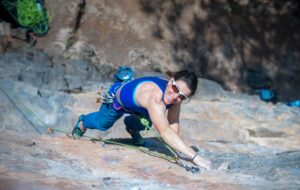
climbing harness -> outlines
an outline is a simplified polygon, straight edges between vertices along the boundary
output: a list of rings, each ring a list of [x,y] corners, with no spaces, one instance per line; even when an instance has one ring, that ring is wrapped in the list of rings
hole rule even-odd
[[[16,21],[19,24],[23,27],[26,28],[40,36],[42,36],[46,35],[49,30],[49,13],[46,8],[44,0],[1,0],[2,4],[4,7],[9,13]]]

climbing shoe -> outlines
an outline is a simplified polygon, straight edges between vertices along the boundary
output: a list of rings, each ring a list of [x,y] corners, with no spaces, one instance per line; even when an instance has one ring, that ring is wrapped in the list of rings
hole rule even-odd
[[[80,115],[78,120],[72,132],[72,135],[74,139],[80,139],[83,135],[85,132],[86,131],[83,131],[80,127],[80,122],[83,120],[84,116],[85,115]]]
[[[138,131],[132,130],[134,129],[128,129],[130,128],[126,127],[126,131],[131,135],[132,139],[134,145],[138,146],[142,146],[146,143],[145,142],[143,138]]]

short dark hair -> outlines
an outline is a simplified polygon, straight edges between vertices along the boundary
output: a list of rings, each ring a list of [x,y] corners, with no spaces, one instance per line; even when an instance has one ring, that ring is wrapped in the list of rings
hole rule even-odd
[[[195,93],[197,89],[198,83],[198,79],[196,75],[193,71],[189,70],[183,70],[176,72],[172,73],[168,72],[170,73],[167,75],[172,74],[169,76],[173,77],[175,80],[181,80],[187,84],[187,86],[191,91],[190,97],[191,95],[192,97]]]

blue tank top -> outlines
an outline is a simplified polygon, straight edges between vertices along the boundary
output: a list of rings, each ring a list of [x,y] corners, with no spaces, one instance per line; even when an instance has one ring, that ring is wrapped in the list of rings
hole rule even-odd
[[[161,90],[164,95],[165,90],[167,86],[168,80],[157,77],[141,77],[143,78],[138,78],[131,81],[125,84],[120,90],[119,94],[119,98],[120,102],[124,105],[125,111],[128,110],[127,113],[129,110],[129,113],[132,112],[139,114],[150,117],[149,116],[149,114],[147,110],[139,105],[138,104],[135,99],[135,97],[136,91],[139,86],[140,85],[145,82],[152,82],[156,84]],[[165,107],[168,109],[169,107],[170,106]],[[163,94],[162,100],[164,98]]]

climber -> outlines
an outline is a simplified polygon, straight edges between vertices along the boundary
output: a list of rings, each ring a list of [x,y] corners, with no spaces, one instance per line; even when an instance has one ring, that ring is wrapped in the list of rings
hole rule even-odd
[[[126,80],[126,82],[118,81],[109,89],[107,97],[102,104],[99,111],[85,115],[81,115],[73,130],[72,134],[75,139],[78,139],[83,136],[87,129],[97,129],[103,131],[108,129],[125,113],[131,114],[125,118],[124,121],[127,131],[132,137],[133,142],[137,145],[143,145],[144,143],[143,139],[139,132],[145,129],[145,126],[140,123],[139,116],[146,118],[153,125],[165,142],[171,147],[189,157],[193,163],[206,169],[210,169],[211,165],[210,161],[200,156],[180,138],[179,133],[180,126],[179,123],[180,108],[183,101],[189,101],[190,96],[194,95],[197,87],[198,80],[194,72],[185,70],[173,73],[169,80],[158,77],[143,77],[131,80]],[[131,73],[128,67],[122,70],[127,69]],[[119,69],[118,74],[122,74]]]

